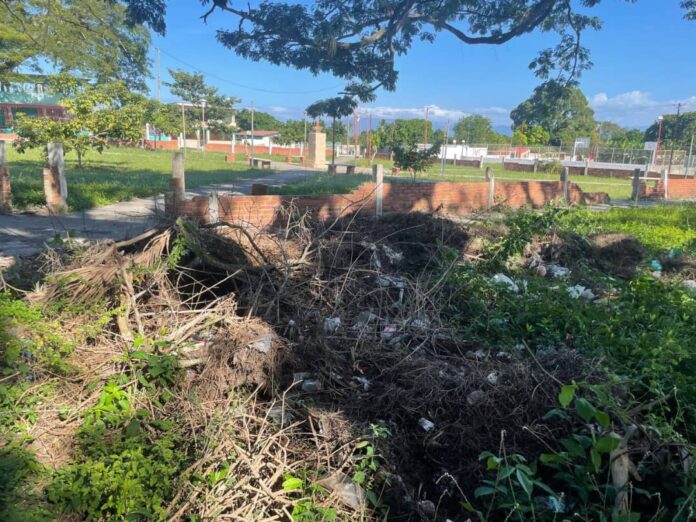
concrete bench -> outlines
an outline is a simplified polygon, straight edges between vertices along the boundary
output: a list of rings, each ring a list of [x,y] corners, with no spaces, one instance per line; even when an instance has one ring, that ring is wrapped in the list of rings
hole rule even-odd
[[[291,164],[293,163],[297,163],[302,164],[304,161],[304,157],[301,155],[290,155],[286,156],[286,162]]]
[[[345,173],[351,175],[356,173],[356,166],[351,164],[328,164],[328,173],[333,174],[337,174],[340,168],[345,168]]]
[[[251,166],[264,169],[270,169],[271,167],[271,160],[256,158],[254,158],[249,160]]]

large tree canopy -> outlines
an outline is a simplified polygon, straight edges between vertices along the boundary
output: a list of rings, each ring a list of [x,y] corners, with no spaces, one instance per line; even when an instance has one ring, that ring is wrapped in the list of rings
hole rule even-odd
[[[511,114],[515,129],[525,126],[531,128],[539,126],[549,133],[549,144],[556,145],[572,143],[577,137],[593,137],[596,132],[596,124],[593,111],[589,106],[587,99],[580,89],[555,81],[551,81],[537,87],[529,98],[516,107]]]
[[[0,79],[11,80],[23,71],[44,72],[46,64],[51,69],[63,72],[77,72],[96,82],[123,81],[131,88],[145,90],[143,79],[148,73],[147,51],[150,43],[149,33],[146,28],[130,19],[126,7],[116,2],[101,0],[0,0]]]

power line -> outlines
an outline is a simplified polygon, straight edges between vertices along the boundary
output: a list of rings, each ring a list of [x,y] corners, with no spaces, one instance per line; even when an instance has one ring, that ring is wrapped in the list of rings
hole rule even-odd
[[[253,91],[274,94],[311,94],[331,91],[335,91],[341,87],[341,85],[337,85],[332,87],[314,90],[298,91],[279,91],[259,88],[250,86],[229,80],[207,71],[205,71],[179,58],[164,50],[160,49],[162,53],[168,56],[175,61],[178,62],[196,72],[198,72],[222,82],[241,88],[247,89]]]

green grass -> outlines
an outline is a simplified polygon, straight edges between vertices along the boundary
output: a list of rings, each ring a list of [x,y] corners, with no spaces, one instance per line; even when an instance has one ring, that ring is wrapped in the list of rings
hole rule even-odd
[[[371,180],[371,176],[367,175],[333,175],[326,173],[322,173],[315,176],[310,176],[298,182],[277,187],[269,187],[269,194],[290,195],[308,195],[331,194],[346,194],[351,192],[363,183],[367,182]]]
[[[68,189],[68,208],[73,211],[79,211],[130,199],[155,195],[167,190],[171,175],[172,151],[154,151],[135,148],[114,148],[106,149],[101,155],[94,151],[88,154],[79,170],[74,153],[66,154],[66,174]],[[261,176],[269,172],[253,169],[242,163],[225,163],[225,153],[188,151],[186,162],[186,187],[191,188]],[[43,162],[40,152],[36,150],[21,154],[9,147],[8,156],[14,206],[20,209],[45,205],[42,176]]]
[[[584,192],[605,192],[614,200],[630,199],[632,190],[631,181],[627,179],[589,176],[571,176],[571,181],[579,185]],[[483,180],[485,169],[456,165],[445,165],[444,175],[441,174],[441,167],[439,163],[434,163],[424,172],[418,175],[418,179],[430,179],[440,181],[469,182]],[[559,181],[559,176],[554,174],[512,171],[504,170],[502,164],[489,164],[484,166],[491,167],[494,177],[499,181],[540,180]],[[348,161],[362,167],[369,166],[369,160],[360,159]],[[375,163],[383,164],[387,170],[392,168],[393,162],[386,160],[376,160]],[[402,172],[398,177],[402,178],[410,178],[409,174]]]
[[[652,207],[634,208],[614,208],[604,212],[594,212],[584,209],[574,212],[563,218],[563,226],[573,230],[583,235],[608,232],[615,232],[633,235],[649,250],[657,254],[663,253],[671,248],[682,249],[692,254],[696,254],[696,204],[681,204],[679,205],[657,205]]]

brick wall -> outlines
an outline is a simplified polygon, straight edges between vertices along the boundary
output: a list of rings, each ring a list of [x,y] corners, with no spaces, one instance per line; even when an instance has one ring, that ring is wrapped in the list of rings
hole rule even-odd
[[[667,195],[669,199],[689,199],[696,198],[696,180],[692,179],[677,179],[669,177]],[[662,182],[659,183],[663,186]]]
[[[242,221],[262,227],[275,224],[279,209],[292,203],[302,211],[309,210],[322,219],[328,219],[362,210],[374,212],[375,204],[374,192],[377,186],[373,183],[365,183],[349,194],[340,195],[292,196],[266,195],[247,196],[231,195],[219,195],[217,201],[217,215],[221,220],[237,222]],[[434,183],[403,183],[383,185],[383,209],[384,213],[437,212],[453,215],[464,215],[487,207],[489,203],[489,182],[458,183],[438,182]],[[516,208],[527,205],[538,207],[563,198],[563,184],[559,181],[534,181],[530,182],[495,183],[494,203]],[[182,201],[173,202],[173,197],[170,193],[166,200],[166,212],[170,217],[185,216],[205,222],[209,221],[209,197],[199,196]],[[570,203],[605,202],[609,199],[605,194],[584,194],[578,186],[572,183],[568,186]]]

